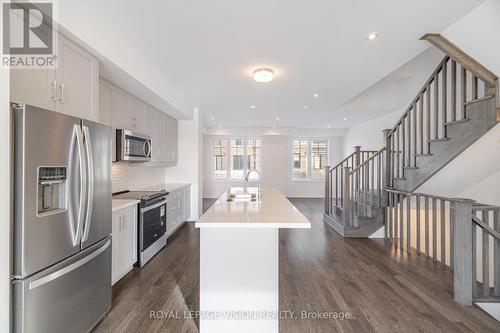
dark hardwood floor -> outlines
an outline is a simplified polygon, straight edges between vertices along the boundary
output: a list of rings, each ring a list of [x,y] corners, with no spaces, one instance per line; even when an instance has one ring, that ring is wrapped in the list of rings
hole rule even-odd
[[[312,221],[312,230],[280,230],[280,310],[294,311],[297,319],[281,319],[280,332],[314,333],[345,332],[500,332],[500,323],[475,307],[462,307],[452,301],[452,277],[449,271],[423,257],[415,255],[403,255],[381,240],[359,239],[344,239],[322,223],[323,200],[317,199],[289,199]],[[113,306],[108,314],[96,328],[94,332],[198,332],[198,320],[184,316],[198,310],[199,234],[192,223],[188,223],[176,232],[173,238],[169,239],[167,247],[142,269],[135,269],[113,287]],[[349,319],[301,319],[302,311],[313,317],[317,311],[335,316],[335,312],[348,312]],[[176,315],[181,318],[150,318],[150,311],[165,311],[164,316]],[[206,201],[207,206],[214,201]]]

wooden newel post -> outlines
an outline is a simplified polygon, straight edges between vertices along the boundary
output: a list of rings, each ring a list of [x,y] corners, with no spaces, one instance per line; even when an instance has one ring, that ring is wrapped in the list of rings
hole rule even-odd
[[[343,186],[343,200],[344,224],[346,226],[351,226],[351,203],[350,182],[350,176],[351,168],[349,167],[344,167],[343,170],[343,175],[344,179]]]
[[[361,163],[361,146],[354,146],[354,149],[355,155],[353,169],[357,168]]]
[[[331,183],[330,166],[325,166],[325,214],[329,215],[331,213],[330,209],[332,197],[331,199],[330,195],[331,191],[330,190]]]
[[[454,249],[454,270],[453,274],[454,282],[454,300],[461,305],[472,305],[472,292],[473,278],[472,274],[473,270],[472,245],[472,204],[476,201],[468,199],[453,199],[451,212],[452,216],[451,220],[454,224]]]

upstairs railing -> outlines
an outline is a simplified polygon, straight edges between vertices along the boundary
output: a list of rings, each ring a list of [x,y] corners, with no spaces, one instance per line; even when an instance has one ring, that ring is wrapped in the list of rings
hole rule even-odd
[[[343,189],[344,187],[345,173],[358,166],[371,157],[376,151],[361,150],[361,146],[354,146],[354,152],[348,156],[334,167],[326,166],[325,169],[325,213],[330,215],[334,208],[343,208],[344,194]]]
[[[466,121],[466,106],[471,103],[494,97],[495,93],[495,86],[484,80],[447,55],[441,62],[395,125],[388,134],[388,142],[391,148],[391,159],[390,178],[403,178],[405,168],[416,168],[417,155],[430,155],[430,142],[447,140],[447,126],[454,123]]]
[[[402,253],[409,255],[413,253],[431,258],[440,265],[449,267],[453,271],[454,281],[454,299],[462,305],[471,305],[473,301],[500,301],[500,207],[494,206],[476,205],[473,200],[448,198],[428,194],[404,192],[386,188],[388,195],[388,203],[385,220],[385,233],[386,239],[393,243]]]

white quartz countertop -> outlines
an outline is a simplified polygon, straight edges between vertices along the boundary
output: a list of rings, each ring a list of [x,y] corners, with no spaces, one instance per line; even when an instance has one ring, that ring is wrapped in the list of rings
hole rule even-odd
[[[128,207],[131,206],[136,205],[141,202],[139,200],[125,199],[112,199],[112,212],[115,212]]]
[[[183,188],[187,187],[191,185],[191,183],[177,182],[175,183],[166,183],[160,184],[144,187],[142,187],[136,190],[149,191],[158,191],[164,189],[169,192],[174,192]]]
[[[200,218],[194,225],[198,228],[310,228],[311,224],[307,219],[280,191],[275,188],[267,187],[262,188],[262,192],[261,201],[227,201],[231,194],[246,192],[256,192],[257,188],[251,188],[233,187],[226,191]]]

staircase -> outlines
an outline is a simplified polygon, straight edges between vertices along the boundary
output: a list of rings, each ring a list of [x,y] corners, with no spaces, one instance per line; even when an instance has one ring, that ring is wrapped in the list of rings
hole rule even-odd
[[[500,119],[498,80],[496,76],[441,35],[428,34],[422,37],[443,51],[446,55],[392,129],[383,131],[385,146],[378,151],[364,151],[359,147],[355,147],[355,152],[334,167],[327,167],[325,191],[326,195],[324,221],[344,237],[368,237],[384,226],[385,217],[384,212],[387,202],[385,189],[389,188],[411,193],[496,125]]]
[[[344,237],[370,237],[377,231],[383,231],[383,237],[406,255],[410,255],[415,248],[417,254],[426,256],[454,272],[454,300],[463,305],[475,304],[490,313],[500,313],[500,207],[478,204],[472,200],[447,198],[415,192],[415,190],[497,124],[500,120],[500,94],[498,78],[451,42],[439,34],[427,34],[421,38],[442,50],[446,55],[392,129],[383,130],[384,146],[378,151],[364,151],[356,146],[354,152],[336,166],[326,168],[324,222]]]

